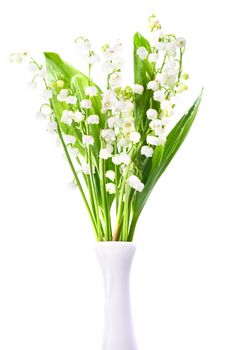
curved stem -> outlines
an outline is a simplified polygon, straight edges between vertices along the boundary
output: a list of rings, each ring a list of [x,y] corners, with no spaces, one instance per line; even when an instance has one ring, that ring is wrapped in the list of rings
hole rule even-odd
[[[98,232],[95,220],[93,216],[93,214],[91,210],[85,194],[82,187],[75,169],[70,156],[63,138],[62,133],[60,128],[56,116],[55,118],[57,125],[58,135],[61,142],[67,159],[73,174],[75,180],[78,187],[80,191],[85,204],[92,222],[96,237],[98,240]]]

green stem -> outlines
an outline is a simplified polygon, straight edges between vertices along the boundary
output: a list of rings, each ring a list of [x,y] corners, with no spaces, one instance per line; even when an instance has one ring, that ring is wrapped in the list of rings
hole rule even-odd
[[[87,180],[86,184],[87,182],[88,191],[90,199],[90,203],[92,208],[93,214],[95,221],[95,223],[97,219],[97,215],[95,205],[95,201],[93,197],[93,193],[92,188],[90,176],[89,174],[85,175],[87,176]],[[85,160],[88,165],[89,159],[89,157],[87,153],[86,152],[85,159]]]
[[[169,98],[171,93],[175,87],[179,85],[181,77],[182,72],[183,56],[184,50],[182,49],[180,49],[180,53],[179,68],[178,78],[176,82],[172,85],[167,94],[166,99],[168,99]]]
[[[118,240],[120,231],[120,224],[123,218],[123,208],[124,204],[123,199],[125,189],[126,181],[129,173],[130,167],[131,169],[132,161],[127,167],[125,175],[123,176],[121,185],[119,193],[118,207],[116,221],[116,225],[113,239],[116,241]],[[129,153],[131,157],[132,154],[133,148]]]
[[[92,154],[92,153],[89,146],[88,152],[88,156],[90,172],[90,185],[91,187],[90,191],[92,194],[92,198],[94,203],[94,207],[96,215],[97,228],[99,233],[100,240],[102,240],[102,232],[100,219],[99,210],[99,204],[97,192],[96,187],[94,182],[93,173]]]
[[[105,165],[104,160],[100,158],[99,164],[100,180],[101,193],[103,212],[104,210],[104,233],[105,241],[112,240],[110,217],[110,215],[107,200],[106,184],[105,179]]]
[[[55,118],[55,120],[57,124],[57,129],[59,138],[61,142],[67,159],[73,174],[75,180],[78,187],[80,191],[85,204],[92,222],[96,237],[98,240],[98,233],[95,220],[93,216],[93,214],[91,210],[85,194],[83,190],[82,186],[80,182],[73,164],[70,156],[63,138],[61,130],[58,123],[57,118]]]
[[[128,241],[131,242],[133,239],[134,234],[136,225],[139,217],[139,214],[138,216],[133,214],[133,215],[129,231],[128,237]]]
[[[127,241],[128,239],[128,235],[129,217],[130,205],[129,200],[129,196],[130,190],[129,185],[126,184],[125,189],[124,209],[123,212],[123,241]]]
[[[118,206],[119,200],[119,190],[118,186],[119,182],[119,172],[118,165],[115,164],[115,189],[116,187],[115,199],[116,215],[117,215]],[[119,153],[118,152],[117,145],[117,141],[115,141],[115,154]]]

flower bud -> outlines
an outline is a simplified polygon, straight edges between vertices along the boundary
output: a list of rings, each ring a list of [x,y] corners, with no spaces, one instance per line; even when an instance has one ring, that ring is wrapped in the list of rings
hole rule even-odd
[[[125,100],[131,99],[131,98],[133,95],[133,91],[131,87],[130,86],[126,86],[125,89],[122,90],[122,95]]]
[[[160,23],[155,14],[153,14],[149,17],[148,21],[148,25],[151,31],[153,31],[155,29],[161,29],[161,27]]]
[[[189,74],[187,73],[182,73],[181,78],[184,80],[188,80],[189,78]]]
[[[104,53],[110,46],[109,45],[109,44],[106,44],[102,46],[101,49]]]
[[[61,88],[65,87],[64,86],[64,81],[62,80],[57,80],[56,83],[56,87]]]
[[[184,84],[178,84],[180,85],[176,88],[176,92],[179,93],[181,93],[187,90],[188,88],[188,86]]]

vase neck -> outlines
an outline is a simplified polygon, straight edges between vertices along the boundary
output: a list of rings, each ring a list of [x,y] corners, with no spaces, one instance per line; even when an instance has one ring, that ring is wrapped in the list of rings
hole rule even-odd
[[[96,244],[96,253],[102,270],[104,282],[105,305],[104,310],[104,333],[102,350],[137,350],[133,328],[130,299],[129,284],[129,277],[131,268],[131,264],[135,253],[135,246],[133,243],[117,242],[101,242]]]
[[[103,273],[109,271],[113,273],[121,272],[126,271],[130,272],[132,262],[136,249],[135,244],[126,242],[98,242],[96,245],[96,253]]]

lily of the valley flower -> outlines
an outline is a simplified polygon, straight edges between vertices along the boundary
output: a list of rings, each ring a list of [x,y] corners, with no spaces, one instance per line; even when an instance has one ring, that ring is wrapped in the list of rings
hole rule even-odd
[[[47,126],[47,131],[52,134],[54,134],[57,130],[57,123],[53,121],[54,122],[49,122]]]
[[[152,157],[153,153],[153,148],[149,146],[142,146],[141,150],[141,154],[145,156],[146,157]]]
[[[159,59],[159,55],[155,53],[150,53],[148,57],[148,61],[152,63],[156,63],[158,60]]]
[[[157,145],[158,144],[158,140],[157,137],[149,135],[147,137],[147,143],[151,145]]]
[[[111,62],[106,61],[106,63],[105,61],[102,65],[102,72],[107,76],[111,74],[112,72],[113,74],[114,68],[115,68]]]
[[[122,82],[122,77],[120,73],[118,72],[116,72],[110,75],[110,77],[109,82],[112,89],[114,89],[120,87]]]
[[[57,100],[61,102],[65,102],[68,96],[69,92],[67,89],[62,89],[58,95],[57,96]]]
[[[108,170],[105,175],[106,175],[106,177],[112,181],[114,181],[115,177],[115,172],[112,170]]]
[[[85,118],[84,114],[83,114],[79,111],[77,111],[73,113],[73,118],[72,118],[75,122],[79,123],[82,122]]]
[[[81,107],[85,109],[90,109],[92,106],[91,101],[87,99],[83,99],[80,103]]]
[[[111,129],[105,129],[101,130],[101,136],[105,141],[109,143],[114,141],[116,137],[116,136],[115,132]]]
[[[66,110],[64,110],[62,114],[61,121],[62,122],[68,125],[71,125],[73,120],[74,115],[72,111]]]
[[[147,89],[153,90],[154,91],[158,90],[160,86],[158,81],[152,80],[154,81],[149,81],[147,85]]]
[[[69,151],[70,155],[74,157],[78,157],[79,153],[78,149],[75,147],[69,147]]]
[[[29,57],[29,54],[26,52],[22,53],[15,53],[10,55],[9,59],[11,63],[21,64],[21,63]]]
[[[85,99],[80,102],[80,106],[85,109],[90,109],[92,106],[92,104],[90,100]]]
[[[147,58],[148,54],[148,52],[146,48],[145,47],[141,47],[137,49],[137,54],[140,58],[141,59],[143,60]]]
[[[176,40],[176,45],[180,48],[186,47],[185,46],[186,44],[186,40],[182,37],[178,37]]]
[[[75,191],[73,190],[77,189],[77,185],[75,181],[72,181],[68,183],[68,186],[70,190]]]
[[[107,183],[106,186],[107,193],[108,191],[110,194],[114,194],[116,191],[115,184],[113,183]]]
[[[82,137],[82,141],[83,143],[86,147],[90,145],[93,145],[94,144],[94,140],[93,136],[89,135],[83,135]]]
[[[75,105],[77,102],[77,97],[75,96],[68,96],[66,99],[66,103],[69,104]]]
[[[81,38],[83,37],[79,37],[75,39],[75,42],[78,49],[82,55],[86,54],[90,51],[91,47],[90,41],[87,39]]]
[[[123,148],[128,147],[130,143],[129,141],[131,141],[126,137],[121,137],[123,136],[119,137],[117,141],[118,147]]]
[[[124,164],[127,165],[131,162],[131,158],[130,155],[123,152],[119,154],[115,154],[112,158],[112,162],[116,165]]]
[[[27,85],[28,88],[33,90],[37,88],[37,83],[34,81],[30,81]]]
[[[106,160],[112,156],[113,148],[112,146],[108,146],[110,147],[103,148],[100,150],[100,154],[99,155],[101,159],[105,159]]]
[[[87,163],[83,163],[81,167],[81,171],[86,175],[90,175],[91,171],[90,173],[90,167]]]
[[[143,94],[144,88],[143,86],[138,84],[134,84],[133,87],[133,92],[136,94],[140,94],[141,96],[142,92]]]
[[[42,120],[47,118],[47,115],[44,113],[40,111],[36,113],[36,118],[38,119],[42,119]]]
[[[85,90],[86,95],[90,97],[93,97],[97,95],[97,91],[98,92],[96,87],[94,86],[88,86]]]
[[[155,91],[153,95],[154,100],[157,101],[162,102],[165,97],[164,92],[161,90],[157,90],[159,91]]]
[[[153,120],[153,119],[157,118],[158,113],[157,110],[150,108],[152,109],[148,109],[146,113],[147,117],[149,120]]]
[[[88,124],[99,124],[99,116],[95,115],[90,115],[87,119]]]
[[[74,145],[76,141],[76,137],[72,135],[65,135],[64,139],[65,137],[65,142],[68,144]]]
[[[140,140],[141,136],[139,132],[133,131],[135,132],[131,132],[130,135],[130,140],[134,143],[138,143]]]
[[[160,135],[157,137],[158,141],[158,145],[162,145],[166,143],[166,136],[161,134],[162,135]]]
[[[168,44],[167,42],[166,48],[166,52],[168,56],[170,56],[175,57],[176,55],[176,50],[177,48],[175,43],[171,42],[169,42]]]
[[[97,55],[93,53],[94,54],[88,55],[90,56],[85,56],[86,60],[87,63],[91,65],[93,65],[99,62],[100,61],[100,57]]]
[[[120,116],[112,116],[114,117],[109,117],[107,121],[109,129],[110,128],[120,127],[121,125],[121,121],[119,117]]]
[[[137,191],[142,192],[143,188],[144,190],[144,185],[137,176],[133,175],[131,175],[128,179],[128,183],[130,187],[131,187]]]
[[[149,125],[152,130],[154,130],[155,134],[158,135],[163,133],[164,132],[162,128],[162,121],[159,119],[153,119],[150,123]]]

